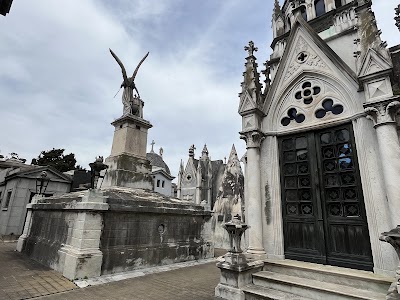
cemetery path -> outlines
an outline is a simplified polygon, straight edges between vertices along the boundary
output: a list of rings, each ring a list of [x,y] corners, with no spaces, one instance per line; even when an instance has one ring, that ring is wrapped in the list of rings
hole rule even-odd
[[[29,299],[31,298],[63,292],[78,288],[75,284],[71,282],[60,274],[34,261],[27,258],[20,253],[15,251],[16,243],[6,243],[0,242],[0,300],[6,300]]]
[[[215,262],[158,273],[150,274],[145,276],[88,287],[80,289],[60,274],[31,260],[18,252],[14,251],[16,243],[0,243],[0,300],[28,299],[57,300],[91,300],[95,299],[104,300],[180,300],[209,300],[214,299],[214,290],[219,281],[220,270],[215,266]]]

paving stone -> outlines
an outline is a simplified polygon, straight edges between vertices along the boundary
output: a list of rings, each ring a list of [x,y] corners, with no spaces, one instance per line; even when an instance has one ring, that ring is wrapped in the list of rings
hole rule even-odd
[[[0,300],[19,300],[32,298],[46,300],[98,300],[170,300],[214,300],[214,289],[219,281],[220,272],[213,262],[202,264],[192,264],[192,266],[177,269],[173,266],[165,267],[167,271],[158,273],[150,270],[144,271],[138,276],[119,274],[114,276],[122,281],[109,282],[101,277],[92,280],[104,283],[80,289],[73,283],[62,277],[62,275],[39,264],[14,251],[16,244],[5,244],[0,242],[0,263],[2,267],[0,271]]]

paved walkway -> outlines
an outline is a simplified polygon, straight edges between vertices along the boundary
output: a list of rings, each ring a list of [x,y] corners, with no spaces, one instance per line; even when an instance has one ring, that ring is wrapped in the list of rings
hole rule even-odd
[[[25,299],[67,291],[77,288],[72,282],[62,277],[62,275],[27,258],[15,251],[16,243],[4,243],[0,242],[0,299],[4,300]]]
[[[28,299],[33,298],[47,300],[91,300],[95,299],[116,300],[132,299],[137,300],[209,300],[214,299],[214,289],[219,282],[220,270],[215,266],[215,262],[158,273],[143,276],[84,288],[80,289],[56,272],[30,260],[19,253],[14,251],[16,243],[0,243],[0,300],[17,299]]]

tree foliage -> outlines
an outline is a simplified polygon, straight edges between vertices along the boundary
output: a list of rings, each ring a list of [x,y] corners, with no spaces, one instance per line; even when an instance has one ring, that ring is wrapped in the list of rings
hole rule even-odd
[[[52,150],[42,151],[38,157],[33,159],[31,163],[33,165],[45,166],[49,166],[53,167],[59,171],[64,172],[76,169],[75,165],[76,163],[75,154],[72,153],[65,155],[64,154],[65,149],[53,149]]]

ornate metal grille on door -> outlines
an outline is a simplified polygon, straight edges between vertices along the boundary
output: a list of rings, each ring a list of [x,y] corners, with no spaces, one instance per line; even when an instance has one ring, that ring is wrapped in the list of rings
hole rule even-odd
[[[351,124],[338,127],[280,138],[280,151],[282,196],[285,244],[285,254],[286,258],[367,270],[372,270],[373,264],[366,217],[353,134]]]

